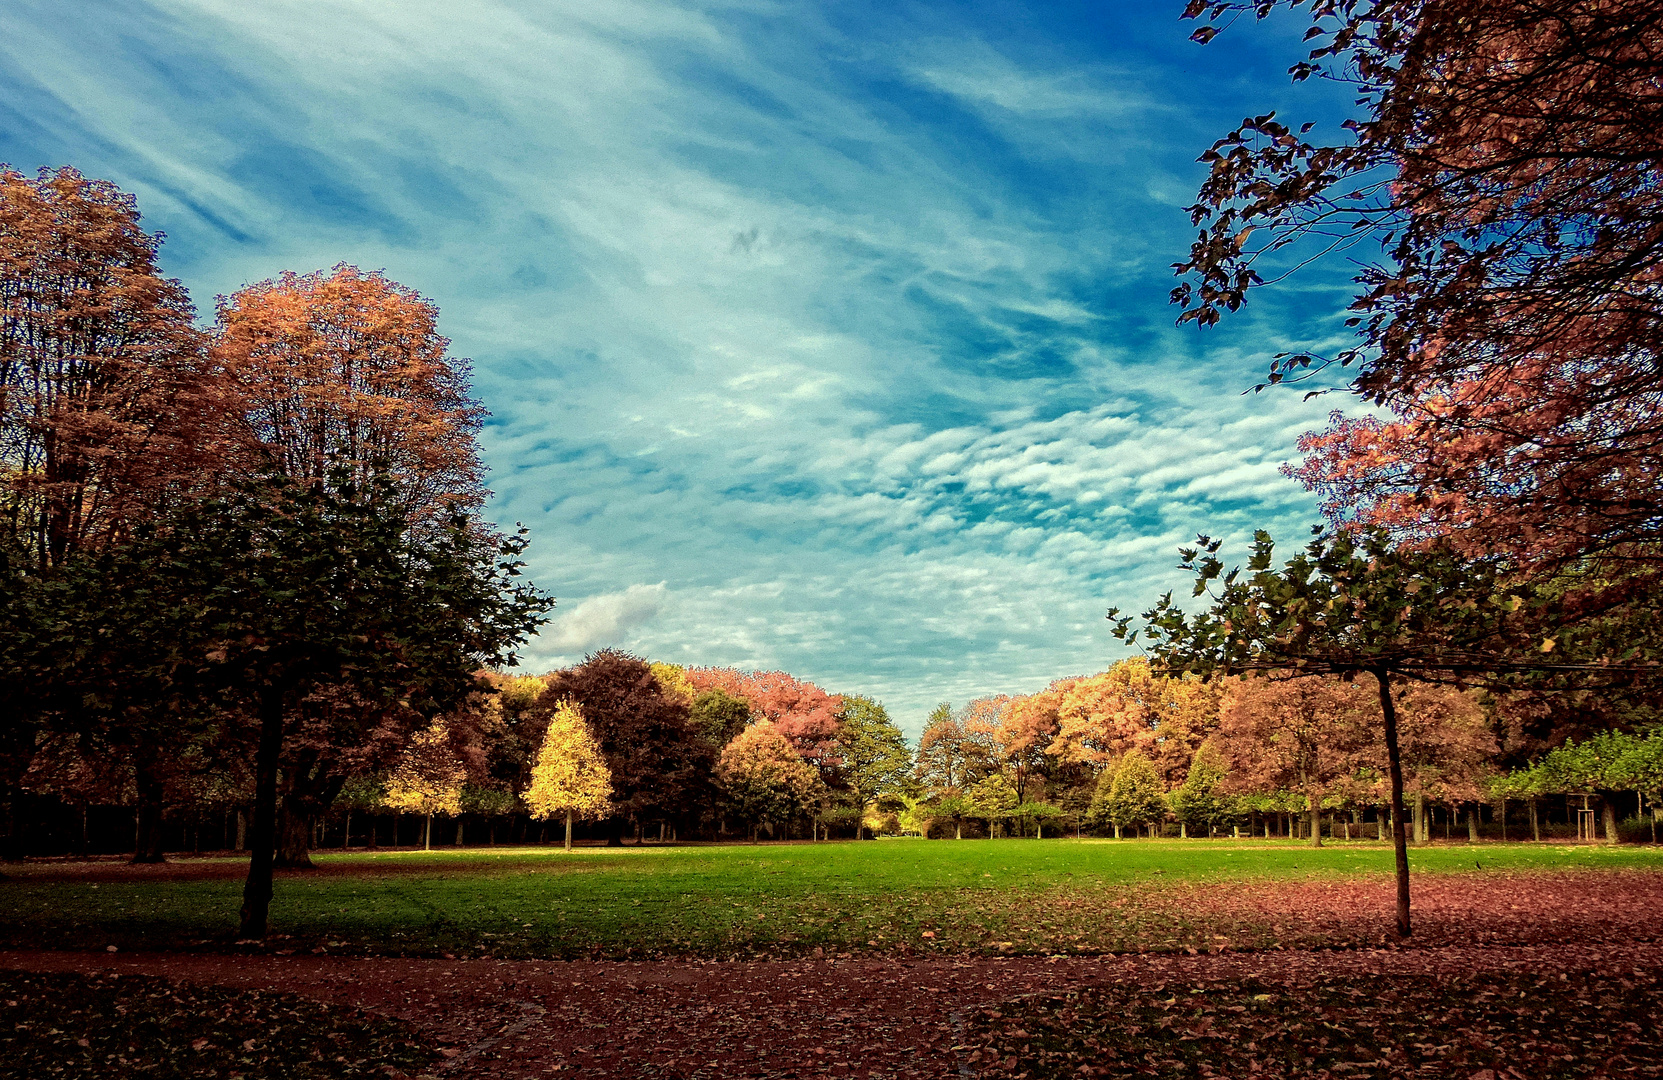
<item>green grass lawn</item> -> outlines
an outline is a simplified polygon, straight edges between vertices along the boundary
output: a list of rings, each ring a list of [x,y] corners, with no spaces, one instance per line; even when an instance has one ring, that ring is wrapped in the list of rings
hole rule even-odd
[[[885,840],[865,843],[601,848],[504,848],[452,851],[321,854],[319,871],[280,876],[271,921],[279,946],[356,953],[530,957],[796,954],[843,951],[1104,951],[1183,944],[1195,920],[1161,901],[1197,883],[1293,882],[1391,873],[1391,850],[1375,842],[1331,843],[1321,849],[1278,841]],[[0,885],[0,942],[15,947],[219,948],[230,943],[240,896],[239,863],[180,860],[181,879],[122,880],[112,867],[83,879],[62,863],[26,864]],[[1486,844],[1429,847],[1411,852],[1414,871],[1435,874],[1574,869],[1663,870],[1663,849]]]

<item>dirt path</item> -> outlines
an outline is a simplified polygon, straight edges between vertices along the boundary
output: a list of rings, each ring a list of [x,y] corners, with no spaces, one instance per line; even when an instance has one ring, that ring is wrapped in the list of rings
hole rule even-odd
[[[1461,947],[1161,956],[810,960],[782,962],[618,962],[462,961],[286,956],[0,952],[0,967],[45,971],[142,973],[232,987],[280,990],[402,1018],[447,1048],[448,1058],[435,1071],[445,1079],[555,1077],[574,1070],[587,1078],[781,1077],[815,1075],[909,1078],[975,1075],[953,1049],[960,1041],[956,1015],[964,1008],[1023,994],[1119,981],[1203,981],[1249,977],[1282,983],[1341,973],[1362,980],[1394,976],[1464,975],[1484,970],[1575,972],[1663,968],[1663,943]]]

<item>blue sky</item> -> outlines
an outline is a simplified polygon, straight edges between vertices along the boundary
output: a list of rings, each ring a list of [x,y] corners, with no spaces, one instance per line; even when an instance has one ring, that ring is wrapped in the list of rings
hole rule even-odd
[[[210,312],[213,297],[278,273],[350,262],[386,272],[438,301],[456,355],[473,359],[476,392],[493,414],[483,436],[497,520],[531,526],[534,580],[560,598],[554,621],[525,652],[525,667],[546,670],[607,644],[682,663],[784,668],[833,690],[874,694],[913,733],[935,701],[1037,689],[1055,677],[1101,670],[1120,654],[1103,616],[1110,604],[1137,609],[1180,581],[1172,552],[1200,530],[1239,538],[1260,525],[1293,539],[1315,517],[1311,498],[1276,469],[1339,399],[1304,402],[1298,392],[1243,396],[1275,351],[1338,339],[1344,268],[1299,279],[1214,331],[1175,327],[1165,296],[1192,232],[1183,211],[1203,174],[1194,157],[1245,114],[1276,108],[1329,123],[1342,115],[1343,89],[1288,86],[1299,26],[1238,28],[1204,49],[1189,43],[1179,4],[500,2],[11,0],[0,12],[0,159],[25,170],[67,163],[135,192],[149,227],[165,230],[164,264]]]

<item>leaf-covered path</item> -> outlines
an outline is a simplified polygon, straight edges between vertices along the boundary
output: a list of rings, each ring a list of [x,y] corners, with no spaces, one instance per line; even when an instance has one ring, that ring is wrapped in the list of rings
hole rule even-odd
[[[330,957],[0,952],[0,966],[36,970],[160,974],[195,983],[286,991],[404,1019],[447,1050],[437,1073],[446,1077],[542,1077],[572,1070],[585,1077],[784,1077],[791,1076],[950,1077],[980,1072],[964,1049],[966,1011],[1026,993],[1054,993],[1093,986],[1254,979],[1267,984],[1294,984],[1342,976],[1365,986],[1382,977],[1457,978],[1490,971],[1533,973],[1646,972],[1654,977],[1663,964],[1663,944],[1578,944],[1408,949],[1157,955],[1085,958],[991,957],[730,962],[565,962],[351,959]]]

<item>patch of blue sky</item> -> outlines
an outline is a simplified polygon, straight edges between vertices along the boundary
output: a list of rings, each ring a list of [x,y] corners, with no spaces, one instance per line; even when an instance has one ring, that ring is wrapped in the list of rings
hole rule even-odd
[[[1098,670],[1117,655],[1101,615],[1110,604],[1137,608],[1174,583],[1172,550],[1202,528],[1242,540],[1260,524],[1297,539],[1313,501],[1276,469],[1334,402],[1242,393],[1277,350],[1344,340],[1333,313],[1346,294],[1345,274],[1312,275],[1215,331],[1175,330],[1165,292],[1194,232],[1182,212],[1202,174],[1193,157],[1249,111],[1297,101],[1307,114],[1337,115],[1337,88],[1285,86],[1299,43],[1291,23],[1230,34],[1205,50],[1189,44],[1175,5],[1031,3],[733,5],[626,0],[318,5],[201,0],[101,3],[91,30],[70,25],[45,0],[24,0],[0,11],[0,82],[18,119],[0,124],[0,159],[25,167],[66,161],[136,192],[149,222],[170,232],[163,259],[203,303],[248,281],[350,261],[378,268],[433,297],[492,417],[482,434],[498,520],[531,525],[533,573],[562,603],[524,663],[544,669],[608,644],[683,662],[787,668],[834,689],[874,693],[913,731],[936,700],[1033,689],[1060,675]]]

